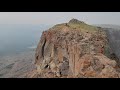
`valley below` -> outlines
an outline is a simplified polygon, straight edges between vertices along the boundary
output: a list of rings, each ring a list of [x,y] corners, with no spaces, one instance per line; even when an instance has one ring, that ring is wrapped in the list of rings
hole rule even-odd
[[[20,54],[13,55],[1,57],[0,60],[0,78],[25,78],[26,77],[25,74],[26,73],[35,69],[34,62],[34,57],[35,51],[30,51],[28,52],[24,52]]]

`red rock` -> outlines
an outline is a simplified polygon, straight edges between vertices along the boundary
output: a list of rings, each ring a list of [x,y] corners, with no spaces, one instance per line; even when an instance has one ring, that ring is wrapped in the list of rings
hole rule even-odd
[[[67,78],[72,77],[74,78],[79,77],[89,78],[88,77],[111,77],[119,77],[119,72],[117,72],[115,68],[116,66],[116,62],[110,59],[104,55],[104,48],[102,48],[106,45],[108,45],[108,42],[105,34],[104,31],[100,31],[102,32],[98,34],[97,29],[96,31],[91,33],[92,32],[87,31],[87,33],[76,27],[76,29],[73,29],[70,25],[69,27],[64,24],[60,24],[49,30],[42,33],[41,39],[36,50],[36,58],[35,60],[37,65],[41,67],[39,68],[43,68],[43,72],[42,70],[41,73],[46,76],[42,76],[45,77],[69,77]],[[50,66],[50,69],[47,69],[43,67],[47,64]],[[49,76],[48,72],[51,71],[52,75],[50,74]],[[53,63],[51,66],[51,62]],[[55,69],[53,68],[58,67]]]

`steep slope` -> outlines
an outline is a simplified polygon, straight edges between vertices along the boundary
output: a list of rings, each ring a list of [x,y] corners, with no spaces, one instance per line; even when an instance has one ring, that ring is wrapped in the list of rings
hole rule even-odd
[[[112,52],[111,53],[111,57],[115,59],[117,59],[115,60],[119,63],[117,64],[120,65],[120,26],[118,25],[102,24],[98,25],[95,26],[98,26],[105,30],[107,35],[108,41],[109,39],[109,44],[111,48]]]
[[[106,78],[110,77],[115,78],[120,76],[119,72],[116,70],[117,66],[115,60],[108,59],[110,58],[110,46],[109,48],[107,37],[105,32],[100,28],[95,27],[90,25],[88,25],[85,23],[76,19],[73,19],[66,23],[56,25],[48,30],[43,32],[41,39],[37,47],[35,57],[36,57],[35,62],[37,69],[36,71],[31,72],[32,74],[33,75],[29,74],[29,77],[32,77],[37,78],[35,77],[44,78],[52,78],[58,77],[63,78],[63,77],[67,78],[71,77],[73,78],[82,77],[86,78],[95,77],[103,77],[101,78],[108,77]]]

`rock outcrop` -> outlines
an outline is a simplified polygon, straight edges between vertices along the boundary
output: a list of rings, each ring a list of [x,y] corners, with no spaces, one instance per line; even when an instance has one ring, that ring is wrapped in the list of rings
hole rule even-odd
[[[88,78],[92,77],[101,78],[115,78],[120,77],[120,75],[116,68],[117,68],[117,64],[115,60],[110,59],[110,46],[109,48],[107,37],[105,32],[100,28],[95,27],[90,25],[85,24],[85,23],[80,21],[76,19],[73,19],[68,22],[70,23],[65,23],[56,25],[48,30],[43,32],[41,38],[41,39],[37,47],[35,57],[35,63],[37,67],[37,71],[33,71],[33,73],[31,77],[48,78],[73,78]]]

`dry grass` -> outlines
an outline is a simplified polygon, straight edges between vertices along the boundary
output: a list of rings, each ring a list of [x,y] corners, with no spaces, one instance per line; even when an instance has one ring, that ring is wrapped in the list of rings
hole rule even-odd
[[[93,33],[98,31],[99,29],[97,27],[83,23],[77,23],[79,24],[73,23],[61,23],[63,24],[58,24],[49,29],[50,30],[61,30],[66,27],[67,27],[71,30],[76,30],[74,29],[81,30],[83,32],[88,32]]]

